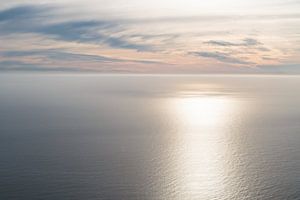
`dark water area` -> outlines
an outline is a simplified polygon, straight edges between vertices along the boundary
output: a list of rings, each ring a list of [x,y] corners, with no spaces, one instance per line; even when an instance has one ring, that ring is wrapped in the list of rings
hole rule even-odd
[[[300,76],[223,76],[219,75],[185,76],[118,75],[40,74],[0,74],[0,200],[24,199],[63,200],[101,199],[132,200],[183,200],[268,199],[272,200],[293,199],[300,199]]]

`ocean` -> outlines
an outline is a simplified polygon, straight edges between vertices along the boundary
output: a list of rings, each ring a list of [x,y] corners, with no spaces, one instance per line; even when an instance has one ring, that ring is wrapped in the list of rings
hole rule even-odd
[[[216,200],[268,199],[273,200],[300,199],[300,76],[276,75],[118,75],[76,74],[2,73],[0,77],[0,200],[41,200],[84,200],[96,199],[123,200]]]

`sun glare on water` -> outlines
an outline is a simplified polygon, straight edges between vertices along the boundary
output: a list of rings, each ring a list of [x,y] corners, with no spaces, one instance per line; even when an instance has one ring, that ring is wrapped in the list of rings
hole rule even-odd
[[[176,110],[182,122],[186,125],[188,129],[196,129],[205,127],[208,128],[215,128],[220,125],[226,122],[227,113],[232,105],[231,106],[228,98],[222,97],[216,97],[204,96],[202,97],[186,97],[176,100]]]
[[[233,98],[227,96],[201,95],[195,95],[191,96],[183,96],[173,99],[171,106],[173,109],[173,117],[178,127],[177,132],[177,142],[176,146],[180,149],[178,153],[178,163],[179,167],[178,174],[182,187],[182,191],[187,191],[183,196],[188,199],[198,193],[205,199],[210,199],[218,197],[226,193],[226,187],[224,170],[226,169],[226,161],[224,157],[227,148],[225,140],[229,133],[230,125],[235,114],[237,104],[235,102]]]

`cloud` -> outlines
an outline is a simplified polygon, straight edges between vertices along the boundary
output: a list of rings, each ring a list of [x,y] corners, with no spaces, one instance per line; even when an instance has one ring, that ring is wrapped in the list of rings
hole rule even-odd
[[[211,40],[203,43],[206,44],[217,46],[240,46],[240,44],[238,44],[226,41],[220,40]]]
[[[251,65],[254,64],[254,63],[246,61],[233,57],[229,54],[221,52],[190,52],[189,54],[196,56],[198,56],[206,58],[211,58],[217,60],[221,62],[233,64]]]
[[[15,7],[0,11],[0,22],[9,21],[22,20],[26,20],[34,18],[39,15],[41,15],[41,13],[47,11],[47,7],[43,7],[29,6],[24,5],[22,6]]]
[[[114,21],[88,20],[83,20],[59,22],[50,22],[53,21],[60,21],[54,19],[50,12],[54,12],[52,7],[35,6],[31,6],[20,6],[0,11],[0,28],[0,35],[3,35],[29,33],[39,34],[56,40],[69,41],[83,43],[104,44],[114,48],[127,49],[133,49],[139,51],[150,51],[153,47],[143,44],[139,44],[126,40],[126,37],[118,36],[111,36],[117,33],[121,32],[119,24]]]
[[[271,51],[269,48],[265,47],[256,47],[256,49],[263,52],[267,52]]]
[[[221,40],[211,40],[203,43],[206,44],[207,44],[215,46],[233,47],[244,47],[255,46],[262,45],[262,43],[255,39],[251,38],[246,38],[241,41],[243,42],[237,43]]]
[[[95,33],[95,32],[97,28],[102,28],[102,26],[105,26],[106,22],[92,21],[77,21],[73,22],[66,22],[54,24],[46,25],[38,25],[29,31],[55,37],[57,39],[59,39],[67,41],[90,42],[95,42],[100,40],[103,36],[98,37],[100,35]]]
[[[17,51],[8,51],[0,52],[0,55],[7,58],[16,57],[24,57],[41,56],[46,57],[50,59],[56,60],[71,61],[88,61],[93,62],[91,61],[102,62],[112,62],[121,61],[120,59],[116,59],[97,55],[94,55],[82,54],[65,52],[60,50],[51,49],[49,50],[37,50]]]
[[[166,64],[164,63],[159,61],[145,60],[125,59],[117,58],[106,57],[108,56],[95,55],[76,53],[68,52],[58,49],[50,49],[48,50],[42,50],[12,51],[0,51],[0,56],[7,59],[8,58],[13,58],[15,59],[25,57],[32,57],[45,58],[52,61],[61,61],[75,63],[73,62],[102,63],[102,64],[109,63],[130,63],[151,64]]]
[[[78,9],[77,5],[69,1],[51,3],[47,0],[36,4],[16,6],[20,5],[20,1],[13,0],[13,3],[4,3],[0,10],[0,61],[3,69],[39,69],[44,70],[53,66],[54,69],[71,70],[72,66],[77,70],[94,69],[112,71],[123,68],[135,71],[166,71],[166,68],[179,72],[181,67],[193,72],[193,67],[210,69],[215,66],[217,70],[223,67],[224,71],[237,67],[245,71],[258,64],[269,63],[291,62],[299,62],[297,48],[298,43],[296,35],[298,31],[294,28],[299,24],[300,14],[294,12],[272,12],[268,14],[246,13],[239,15],[234,11],[223,15],[217,15],[211,11],[204,14],[183,13],[183,15],[175,15],[171,13],[153,13],[149,15],[138,9],[133,13],[124,14],[129,10],[122,11],[123,7],[115,3],[114,8],[97,6],[93,10],[94,4],[90,7]],[[262,66],[261,71],[269,71],[268,67]],[[270,23],[256,23],[262,20]],[[22,0],[22,2],[34,2],[32,1]],[[18,62],[23,67],[17,67]],[[197,51],[194,47],[200,47]],[[233,38],[240,38],[234,41]]]
[[[14,60],[12,61],[0,61],[0,71],[31,71],[48,72],[55,71],[64,72],[64,71],[72,72],[83,71],[79,68],[75,67],[69,68],[71,67],[62,67],[48,66],[38,65]]]
[[[243,45],[244,43],[244,46],[253,46],[262,45],[262,43],[255,39],[251,38],[246,38],[242,41],[244,41]]]

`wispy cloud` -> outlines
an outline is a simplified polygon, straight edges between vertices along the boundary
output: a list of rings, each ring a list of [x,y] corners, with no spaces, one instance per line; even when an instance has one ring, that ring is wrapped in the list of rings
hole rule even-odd
[[[37,17],[37,16],[41,17],[49,8],[50,7],[44,7],[38,6],[40,7],[29,5],[23,5],[15,7],[0,11],[0,22],[9,21],[7,22],[12,22],[18,20],[31,20]]]
[[[151,46],[143,44],[139,44],[128,41],[126,37],[118,36],[111,36],[114,34],[123,31],[116,29],[121,27],[114,21],[85,20],[69,21],[52,23],[51,21],[55,21],[49,13],[53,12],[53,7],[33,6],[18,6],[20,7],[11,8],[6,10],[0,11],[0,31],[0,35],[14,34],[19,33],[32,33],[39,34],[59,40],[67,41],[71,41],[83,43],[105,44],[111,47],[125,49],[132,49],[140,51],[146,51],[151,50]]]
[[[37,50],[32,50],[22,51],[18,50],[12,51],[0,51],[0,55],[4,58],[11,58],[26,57],[30,57],[41,56],[46,58],[55,60],[72,61],[72,62],[77,61],[101,62],[131,62],[149,64],[163,64],[163,62],[147,60],[122,59],[117,58],[113,58],[105,56],[86,54],[68,52],[58,49],[48,49],[46,50],[41,49]]]
[[[12,60],[8,61],[0,61],[0,71],[28,71],[33,72],[31,71],[44,72],[56,72],[54,71],[61,72],[78,72],[82,71],[82,69],[75,66],[71,67],[53,66],[36,65],[37,64],[23,62],[15,60]]]
[[[18,50],[14,51],[0,51],[0,58],[2,57],[0,64],[0,71],[6,71],[10,70],[15,71],[82,71],[107,72],[114,71],[125,72],[129,70],[124,67],[124,69],[120,68],[120,66],[133,65],[166,65],[166,63],[150,60],[143,60],[125,59],[113,58],[105,56],[85,54],[76,53],[68,52],[58,49],[54,49],[46,50],[41,49],[39,50],[32,50],[22,51]]]
[[[247,61],[236,58],[227,53],[221,52],[190,52],[191,55],[214,59],[219,61],[222,62],[234,64],[251,65],[255,64],[254,63]]]
[[[235,47],[244,47],[255,46],[262,45],[262,43],[255,39],[251,38],[246,38],[242,40],[242,42],[237,43],[221,40],[211,40],[203,43],[206,44],[217,46],[232,47],[232,46]]]
[[[52,50],[38,50],[18,51],[8,51],[0,52],[0,55],[4,57],[5,58],[11,58],[26,57],[41,56],[45,57],[49,59],[59,60],[70,61],[89,61],[108,62],[114,62],[119,61],[121,60],[117,59],[96,55],[81,54],[65,52],[60,50],[50,49]]]

